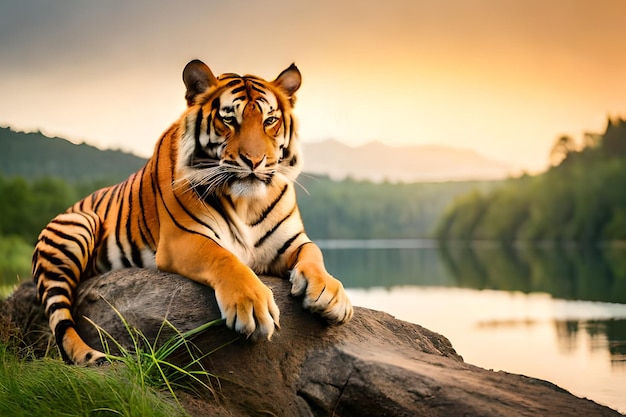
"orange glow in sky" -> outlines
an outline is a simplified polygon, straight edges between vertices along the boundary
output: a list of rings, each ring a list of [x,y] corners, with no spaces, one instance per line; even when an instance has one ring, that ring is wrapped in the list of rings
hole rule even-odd
[[[393,0],[383,2],[347,0],[340,2],[322,0],[314,2],[270,0],[262,3],[194,1],[173,3],[165,1],[51,2],[31,0],[0,5],[0,124],[26,130],[42,129],[46,133],[109,148],[121,148],[148,157],[157,138],[184,110],[182,68],[192,58],[202,58],[215,72],[253,73],[271,79],[294,61],[304,75],[296,109],[300,119],[300,136],[304,142],[332,138],[354,145],[376,140],[391,144],[438,144],[473,149],[486,156],[518,168],[536,171],[546,167],[549,151],[556,138],[565,133],[579,139],[585,131],[603,131],[607,117],[626,113],[626,30],[621,19],[626,13],[626,2],[615,0],[500,1],[496,0],[459,1]]]

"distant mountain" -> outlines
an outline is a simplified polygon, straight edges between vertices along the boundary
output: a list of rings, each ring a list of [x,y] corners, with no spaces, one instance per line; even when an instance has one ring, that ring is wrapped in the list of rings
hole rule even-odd
[[[320,142],[304,143],[304,169],[307,173],[328,175],[335,180],[350,177],[356,179],[366,179],[374,181],[413,182],[456,180],[482,180],[503,179],[513,173],[513,169],[507,165],[487,159],[473,150],[431,145],[409,146],[389,146],[376,141],[357,147],[351,147],[334,140],[328,140]]]
[[[39,132],[17,132],[7,127],[0,127],[0,174],[8,176],[22,176],[30,179],[40,177],[53,176],[74,182],[80,181],[103,180],[118,182],[126,178],[145,164],[146,160],[129,153],[113,150],[102,150],[86,144],[75,144],[61,138],[50,138]]]
[[[389,146],[375,141],[359,147],[351,147],[334,140],[327,140],[322,142],[304,143],[305,172],[310,174],[325,175],[338,180],[348,177],[378,182],[386,180],[394,182],[420,182],[454,180],[486,180],[506,178],[512,171],[510,167],[490,160],[471,150],[430,145],[422,146]],[[143,166],[147,160],[131,154],[116,150],[103,150],[87,144],[76,144],[58,137],[50,138],[39,132],[18,132],[6,127],[0,127],[0,174],[10,176],[17,175],[32,179],[44,176],[55,176],[74,182],[106,179],[112,182],[119,182]]]

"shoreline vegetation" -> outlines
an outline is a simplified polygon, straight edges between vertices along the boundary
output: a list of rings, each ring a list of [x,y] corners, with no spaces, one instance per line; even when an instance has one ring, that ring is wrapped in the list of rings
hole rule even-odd
[[[535,176],[525,176],[508,182],[486,194],[477,190],[457,197],[438,223],[434,236],[441,240],[493,240],[503,242],[527,241],[540,242],[548,241],[579,242],[586,244],[611,241],[622,242],[626,241],[626,194],[623,189],[626,182],[626,120],[608,120],[606,131],[602,134],[586,134],[584,145],[578,146],[570,137],[564,136],[557,140],[551,154],[552,167],[545,173]]]

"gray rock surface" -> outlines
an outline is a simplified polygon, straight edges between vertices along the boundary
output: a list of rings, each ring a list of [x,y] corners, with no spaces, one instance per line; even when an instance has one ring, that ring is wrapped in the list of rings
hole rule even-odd
[[[263,281],[272,289],[281,313],[281,327],[269,341],[254,342],[240,337],[222,325],[210,328],[193,342],[205,353],[237,338],[235,342],[218,349],[207,358],[203,365],[219,377],[218,398],[201,399],[188,395],[183,395],[185,407],[193,415],[256,416],[439,416],[620,416],[617,412],[588,400],[579,398],[548,382],[513,374],[490,371],[465,363],[446,338],[420,326],[398,320],[385,313],[357,307],[352,321],[342,326],[329,326],[320,318],[302,309],[300,300],[289,295],[289,281],[263,276]],[[80,332],[88,343],[99,347],[99,335],[84,317],[88,317],[119,340],[129,343],[128,334],[111,304],[131,323],[152,338],[156,337],[165,316],[180,331],[189,330],[220,317],[212,290],[182,277],[155,271],[137,269],[118,271],[88,280],[80,287],[75,314]],[[33,286],[23,286],[8,300],[7,307],[17,325],[33,327],[41,317],[32,311]],[[173,333],[163,329],[161,339]]]

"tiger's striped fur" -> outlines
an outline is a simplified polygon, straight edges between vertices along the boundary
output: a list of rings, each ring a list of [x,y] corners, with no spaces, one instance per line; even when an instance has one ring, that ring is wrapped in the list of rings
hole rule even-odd
[[[156,144],[154,154],[143,168],[120,184],[94,192],[52,220],[41,233],[33,257],[33,276],[62,356],[69,362],[88,365],[103,360],[104,354],[88,346],[77,334],[71,312],[74,293],[81,281],[107,271],[130,267],[152,267],[180,274],[214,288],[218,304],[228,327],[253,338],[270,338],[279,321],[279,312],[270,289],[259,280],[256,274],[271,274],[290,277],[293,295],[304,295],[304,306],[338,324],[351,319],[352,307],[340,282],[326,272],[320,249],[306,236],[296,203],[294,181],[300,171],[301,162],[292,110],[301,80],[299,70],[293,64],[271,82],[249,75],[225,74],[216,78],[204,63],[194,59],[183,70],[188,107],[180,119],[167,130]]]

